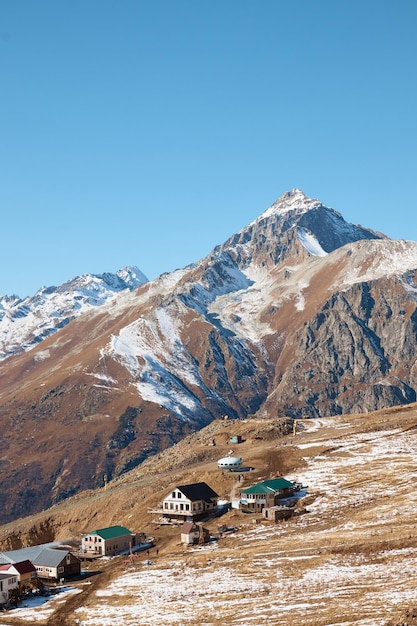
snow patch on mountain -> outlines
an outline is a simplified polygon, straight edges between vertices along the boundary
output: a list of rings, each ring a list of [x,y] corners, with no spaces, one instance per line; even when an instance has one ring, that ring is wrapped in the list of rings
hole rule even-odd
[[[344,285],[352,285],[359,282],[367,282],[379,279],[385,276],[400,275],[405,274],[411,270],[417,269],[417,243],[403,240],[367,240],[358,242],[352,247],[352,251],[355,255],[355,263],[351,265],[349,271],[344,273],[342,281]]]
[[[308,231],[304,228],[299,227],[297,230],[298,237],[300,241],[305,248],[311,255],[316,256],[326,256],[328,253],[324,251],[314,234]]]
[[[180,314],[167,308],[156,309],[155,316],[152,320],[141,318],[121,329],[118,336],[113,336],[107,353],[118,361],[128,370],[139,393],[143,399],[163,406],[182,418],[187,419],[187,415],[201,409],[199,400],[193,395],[192,386],[197,390],[205,387],[193,358],[182,343],[180,337]]]
[[[245,289],[239,289],[233,292],[218,295],[208,308],[208,313],[218,315],[224,327],[233,332],[246,341],[248,340],[257,345],[262,337],[273,332],[269,325],[259,319],[262,310],[270,301],[270,291],[275,284],[275,280],[268,271],[268,270],[253,263],[245,271],[246,279],[249,286]]]
[[[404,276],[400,278],[400,282],[413,300],[417,301],[417,286],[412,283],[412,280],[410,276],[406,275],[404,275]]]

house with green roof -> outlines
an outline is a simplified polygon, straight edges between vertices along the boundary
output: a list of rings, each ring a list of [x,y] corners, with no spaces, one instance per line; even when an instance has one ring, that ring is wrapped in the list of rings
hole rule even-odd
[[[136,546],[145,541],[146,537],[144,533],[133,533],[128,529],[120,525],[116,525],[110,527],[94,530],[81,536],[81,553],[85,556],[113,556],[124,552],[128,552]]]
[[[277,505],[279,500],[291,496],[297,488],[297,485],[281,477],[261,482],[240,490],[240,509],[249,512],[261,512],[265,509]]]

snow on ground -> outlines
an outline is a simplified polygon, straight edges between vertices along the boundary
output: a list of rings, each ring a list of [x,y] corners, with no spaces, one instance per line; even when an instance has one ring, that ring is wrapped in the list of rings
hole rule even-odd
[[[306,514],[278,524],[254,524],[250,516],[241,524],[240,529],[223,541],[189,549],[181,558],[132,569],[100,591],[90,601],[95,605],[79,607],[76,614],[79,626],[141,625],[146,626],[200,624],[225,624],[239,626],[277,625],[385,626],[389,612],[415,605],[417,581],[417,552],[414,547],[398,545],[396,549],[389,549],[389,541],[399,541],[402,533],[412,532],[417,511],[417,496],[413,487],[417,474],[417,448],[415,431],[399,429],[360,433],[342,432],[349,426],[345,421],[315,420],[294,441],[315,436],[314,446],[324,450],[316,456],[308,441],[298,444],[306,453],[304,470],[291,478],[303,482],[309,495],[315,495]]]
[[[10,611],[7,615],[11,618],[17,617],[21,620],[27,620],[27,623],[35,623],[39,621],[43,621],[51,617],[55,612],[59,610],[60,605],[67,601],[70,594],[78,594],[82,590],[66,586],[59,588],[59,592],[55,595],[47,597],[38,595],[25,599],[21,606]],[[0,620],[1,625],[5,623]]]

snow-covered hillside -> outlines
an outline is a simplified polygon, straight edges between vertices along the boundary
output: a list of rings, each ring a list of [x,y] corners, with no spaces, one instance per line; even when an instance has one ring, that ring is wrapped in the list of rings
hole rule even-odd
[[[35,295],[22,300],[15,296],[6,296],[0,297],[0,360],[14,354],[18,354],[31,348],[69,323],[73,319],[85,312],[102,305],[119,292],[126,290],[133,290],[148,280],[137,267],[127,267],[113,274],[107,273],[97,275],[87,274],[75,278],[66,282],[58,287],[43,287]]]

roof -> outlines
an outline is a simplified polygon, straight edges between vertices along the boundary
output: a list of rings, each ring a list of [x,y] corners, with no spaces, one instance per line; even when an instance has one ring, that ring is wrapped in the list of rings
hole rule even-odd
[[[0,565],[0,571],[6,571],[12,567],[20,574],[31,573],[37,570],[36,569],[29,559],[20,562],[14,563],[9,563]]]
[[[217,463],[220,464],[226,464],[241,465],[242,463],[242,458],[238,457],[234,457],[228,456],[229,457],[224,457],[218,460]]]
[[[56,567],[64,560],[69,553],[69,550],[59,550],[44,548],[38,555],[35,561],[33,561],[34,565],[39,565],[43,566]]]
[[[263,494],[274,493],[281,490],[291,488],[295,484],[283,478],[275,479],[264,481],[243,489],[241,489],[241,493]]]
[[[115,525],[117,526],[113,526],[105,528],[92,531],[86,534],[91,535],[97,535],[106,540],[116,538],[121,536],[130,535],[132,534],[131,531],[124,527],[119,525]]]
[[[187,485],[177,486],[176,488],[184,494],[188,499],[192,501],[203,500],[209,502],[213,499],[219,497],[217,493],[210,487],[204,482],[200,482]]]
[[[191,522],[184,522],[181,527],[180,529],[182,534],[188,534],[194,530],[199,530],[195,523]]]
[[[11,551],[8,551],[0,553],[0,563],[5,564],[15,564],[22,561],[27,560],[31,561],[33,563],[36,558],[43,548],[43,546],[34,546]]]
[[[16,564],[23,561],[28,560],[34,565],[53,567],[57,567],[69,553],[69,550],[46,548],[43,546],[34,546],[13,551],[3,552],[0,555],[0,563],[7,564],[7,563]]]

